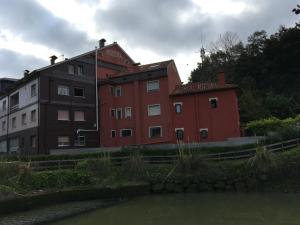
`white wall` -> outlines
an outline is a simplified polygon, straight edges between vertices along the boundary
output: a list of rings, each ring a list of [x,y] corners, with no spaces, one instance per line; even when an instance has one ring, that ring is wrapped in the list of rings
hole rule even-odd
[[[9,95],[11,96],[19,92],[19,108],[21,108],[33,103],[34,102],[38,100],[38,79],[36,79],[28,83],[24,86],[20,88],[11,94]],[[32,97],[31,96],[31,85],[34,85],[32,84],[36,84],[36,96]]]
[[[9,134],[27,129],[37,127],[38,125],[39,114],[38,109],[38,105],[37,103],[33,105],[32,105],[29,107],[24,108],[24,109],[11,114],[10,113],[9,120]],[[32,110],[36,110],[36,118],[35,122],[31,122],[31,111],[34,111]],[[22,122],[22,114],[23,114],[26,113],[26,125],[23,125]],[[12,118],[15,117],[16,117],[16,128],[12,128]]]
[[[0,100],[0,117],[6,115],[8,111],[8,98],[6,95],[6,97]],[[3,110],[3,107],[2,109],[3,103],[5,100],[6,102],[6,110]]]

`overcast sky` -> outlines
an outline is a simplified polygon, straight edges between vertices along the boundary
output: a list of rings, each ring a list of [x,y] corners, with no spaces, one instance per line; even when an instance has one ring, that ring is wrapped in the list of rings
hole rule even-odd
[[[255,31],[264,29],[270,34],[276,31],[280,25],[292,26],[300,19],[290,11],[297,5],[297,1],[293,0],[149,0],[0,0],[0,77],[10,77],[21,78],[24,69],[33,70],[49,64],[49,57],[54,54],[63,57],[71,57],[93,49],[101,38],[105,38],[108,44],[116,40],[134,60],[143,64],[152,63],[169,59],[174,59],[178,68],[182,80],[186,82],[190,73],[196,66],[200,59],[198,51],[202,45],[206,47],[220,35],[228,31],[237,33],[241,40],[245,41],[249,35]]]

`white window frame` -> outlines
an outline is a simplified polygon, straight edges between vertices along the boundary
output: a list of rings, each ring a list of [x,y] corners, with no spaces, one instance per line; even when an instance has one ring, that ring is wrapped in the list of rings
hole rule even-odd
[[[117,120],[121,120],[123,117],[122,112],[122,108],[116,108],[116,112],[115,110],[116,114],[115,112],[115,117]],[[118,110],[120,113],[120,119],[118,115],[118,114]]]
[[[58,85],[57,88],[57,94],[61,96],[69,96],[70,94],[70,90],[68,86],[64,85]],[[62,92],[60,91],[63,90]],[[67,93],[64,93],[65,92]]]
[[[74,146],[78,147],[85,146],[86,146],[86,136],[82,135],[78,135],[75,139],[74,142]],[[83,140],[83,143],[78,139],[83,138],[84,142]]]
[[[32,84],[31,87],[31,97],[35,97],[37,94],[37,85],[36,84]]]
[[[121,86],[117,86],[116,88],[115,86],[115,96],[118,97],[122,96],[122,90]],[[118,89],[120,94],[119,96],[118,94]]]
[[[217,106],[214,108],[218,108],[219,104],[218,103],[219,101],[217,97],[211,97],[213,98],[209,98],[210,107],[213,108],[211,104],[211,101],[216,100]]]
[[[174,102],[173,105],[175,109],[175,113],[178,114],[182,113],[182,107],[183,103],[181,102]],[[176,108],[177,110],[176,106],[178,105],[182,106],[180,108],[180,112],[177,112]]]
[[[70,146],[70,137],[68,136],[58,136],[57,139],[57,146],[60,147],[66,147]],[[59,143],[59,138],[67,138],[68,140],[68,142],[62,142],[62,144]],[[66,144],[67,143],[69,144]]]
[[[115,130],[111,130],[111,138],[114,138],[117,137],[117,131]],[[115,134],[115,136],[113,137],[112,133],[114,132]]]
[[[177,139],[178,141],[177,134],[178,129],[179,130],[183,131],[184,134],[184,128],[175,128],[176,141]]]
[[[124,113],[124,117],[125,119],[128,118],[132,118],[132,107],[125,107]],[[127,111],[128,110],[130,111]],[[128,113],[129,112],[131,113]]]
[[[60,121],[70,121],[70,111],[68,110],[61,110],[57,110],[57,120]],[[59,113],[61,111],[61,112],[65,111],[63,112],[68,112],[68,119],[63,119],[59,118]]]
[[[151,81],[147,81],[147,92],[152,92],[161,90],[160,89],[160,85],[159,80],[149,80]],[[158,85],[158,87],[156,88],[150,88],[150,85],[154,83],[157,83]]]
[[[161,109],[160,104],[149,104],[148,107],[148,116],[157,116],[161,115]],[[150,114],[150,108],[155,106],[159,106],[159,114]]]
[[[83,111],[74,111],[74,121],[78,122],[82,122],[86,121],[85,116],[85,112]],[[83,115],[83,120],[80,120],[76,119],[76,113],[82,113]]]
[[[132,137],[133,135],[133,129],[131,128],[128,128],[124,129],[120,129],[120,137],[126,137],[124,138],[128,137]],[[131,135],[129,136],[124,136],[122,135],[122,131],[124,131],[125,130],[130,130],[131,131]]]
[[[209,133],[208,132],[208,128],[201,128],[200,127],[199,132],[200,139],[205,140],[208,138]],[[207,137],[206,138],[202,138],[201,135],[202,130],[203,131],[207,131]]]
[[[151,137],[151,129],[154,128],[160,128],[161,129],[161,133],[160,137],[163,137],[163,131],[162,126],[153,126],[149,127],[149,138],[152,138],[150,139],[155,138],[160,138],[158,137]]]

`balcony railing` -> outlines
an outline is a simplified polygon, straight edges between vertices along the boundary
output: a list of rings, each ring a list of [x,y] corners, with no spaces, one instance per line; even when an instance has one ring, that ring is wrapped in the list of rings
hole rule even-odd
[[[11,105],[10,110],[11,112],[16,110],[19,109],[19,104],[17,104],[12,106]]]

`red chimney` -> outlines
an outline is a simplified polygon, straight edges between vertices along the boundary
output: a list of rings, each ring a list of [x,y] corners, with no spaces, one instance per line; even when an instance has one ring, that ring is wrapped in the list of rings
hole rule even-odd
[[[218,86],[223,87],[225,86],[225,75],[223,71],[221,71],[218,73],[217,80],[218,78],[217,84],[218,82]]]

